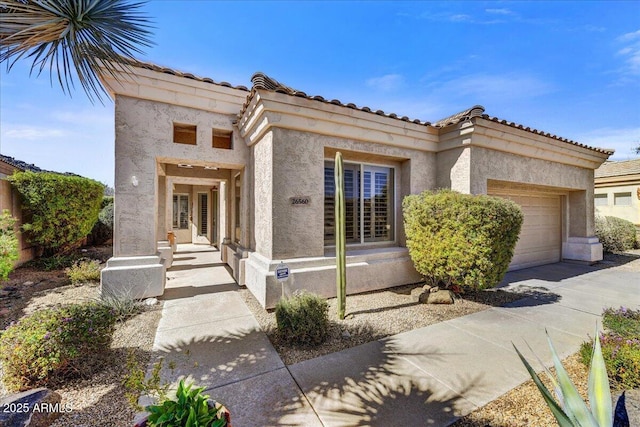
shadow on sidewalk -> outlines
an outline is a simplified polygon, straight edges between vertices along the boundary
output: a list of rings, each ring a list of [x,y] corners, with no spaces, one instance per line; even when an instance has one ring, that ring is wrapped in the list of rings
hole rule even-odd
[[[288,368],[325,426],[410,426],[445,425],[474,408],[473,404],[461,396],[472,390],[480,390],[483,386],[482,375],[470,376],[454,374],[456,390],[451,390],[433,377],[420,369],[410,361],[416,357],[442,365],[447,363],[448,355],[441,352],[434,346],[417,346],[419,350],[414,353],[403,352],[394,337],[361,346],[359,351],[347,350],[296,364]],[[293,402],[285,402],[276,409],[266,425],[280,425],[292,414],[287,409]]]

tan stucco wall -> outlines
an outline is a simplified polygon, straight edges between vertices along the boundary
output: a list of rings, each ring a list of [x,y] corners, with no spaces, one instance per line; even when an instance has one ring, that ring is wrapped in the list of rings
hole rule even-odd
[[[471,169],[470,165],[471,159],[471,147],[459,147],[437,153],[437,178],[436,182],[437,188],[445,188],[467,194],[471,193]]]
[[[255,241],[255,250],[265,257],[271,259],[273,252],[272,238],[273,234],[273,172],[272,168],[273,160],[273,136],[271,131],[262,137],[252,148],[255,161],[253,166],[254,176],[253,185],[254,193],[255,227],[254,237]]]
[[[245,165],[248,150],[244,141],[234,133],[233,150],[215,149],[211,147],[212,129],[232,130],[234,117],[230,115],[131,98],[124,96],[116,96],[115,122],[116,126],[116,166],[115,183],[116,197],[115,208],[114,255],[119,256],[148,255],[156,253],[156,241],[166,239],[165,231],[161,228],[162,222],[158,220],[159,211],[155,196],[161,191],[157,174],[157,162],[184,162],[198,166],[209,165],[221,168],[240,169]],[[173,144],[173,123],[197,124],[197,145]],[[133,181],[137,181],[137,186],[133,186]]]
[[[264,140],[257,144],[255,153],[256,161],[256,247],[259,253],[272,259],[323,256],[325,251],[324,244],[324,159],[331,161],[336,150],[343,152],[345,160],[390,166],[395,169],[395,235],[397,244],[404,243],[401,206],[402,196],[432,188],[435,184],[435,155],[427,152],[333,137],[292,130],[274,128],[270,133],[272,140]],[[307,196],[311,204],[303,206],[291,205],[290,197]],[[272,239],[262,226],[264,218],[272,218]],[[271,212],[262,212],[267,206],[272,206]],[[272,164],[272,176],[268,172],[268,164]],[[271,241],[271,257],[266,249]],[[268,185],[269,179],[273,182],[271,192]],[[268,197],[272,198],[270,205]]]
[[[640,226],[640,199],[638,195],[640,190],[640,185],[618,185],[614,186],[595,188],[595,194],[608,194],[608,204],[605,206],[596,206],[595,209],[598,214],[605,216],[614,216],[633,222],[636,226]],[[617,193],[631,193],[631,206],[618,206],[614,205],[614,195]]]

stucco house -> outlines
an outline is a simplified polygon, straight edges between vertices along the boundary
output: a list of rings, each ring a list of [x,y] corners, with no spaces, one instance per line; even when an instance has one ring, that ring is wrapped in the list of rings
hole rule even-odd
[[[18,265],[35,258],[36,254],[36,248],[29,244],[23,234],[19,232],[20,227],[23,221],[23,215],[19,195],[17,192],[5,178],[17,171],[25,171],[40,172],[43,170],[38,167],[5,155],[0,154],[0,212],[7,210],[17,221],[15,227],[18,239],[18,246],[20,250],[19,257],[15,264]]]
[[[610,162],[606,162],[599,167],[595,172],[595,188],[594,201],[596,213],[605,216],[614,216],[633,222],[640,230],[640,159],[633,159],[633,160]]]
[[[336,150],[344,154],[347,198],[347,259],[348,293],[354,293],[419,281],[405,246],[401,205],[403,196],[442,187],[472,194],[490,194],[512,199],[522,206],[526,220],[510,267],[514,269],[555,262],[565,259],[593,262],[602,259],[602,246],[594,235],[593,173],[612,153],[487,115],[481,105],[432,123],[295,91],[260,72],[251,77],[252,87],[235,86],[147,63],[138,63],[117,82],[108,75],[103,79],[115,102],[115,208],[114,253],[102,275],[102,287],[124,290],[137,297],[163,294],[166,267],[170,266],[173,252],[166,235],[172,231],[179,241],[217,245],[239,284],[247,286],[264,307],[274,307],[282,292],[273,272],[282,260],[290,267],[289,290],[304,288],[328,297],[335,295],[335,266],[333,224],[333,161]]]

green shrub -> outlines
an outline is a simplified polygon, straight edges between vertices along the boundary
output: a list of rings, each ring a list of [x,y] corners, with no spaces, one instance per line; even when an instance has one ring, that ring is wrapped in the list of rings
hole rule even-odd
[[[109,349],[115,324],[114,315],[108,307],[94,303],[68,305],[52,309],[44,309],[24,317],[4,331],[0,337],[0,358],[4,372],[3,381],[8,390],[20,390],[53,384],[60,380],[85,372],[91,365],[93,358]]]
[[[100,262],[96,260],[91,260],[84,259],[75,262],[72,266],[65,269],[65,272],[73,284],[78,284],[86,282],[93,282],[100,281],[100,275],[101,269]]]
[[[124,321],[142,312],[144,307],[145,306],[132,297],[130,292],[122,291],[117,292],[106,288],[102,288],[100,297],[96,301],[96,302],[109,308],[115,316],[117,321]]]
[[[632,222],[620,218],[609,216],[602,216],[596,215],[595,220],[595,233],[602,244],[605,251],[610,252],[622,252],[634,248],[636,244],[636,228]]]
[[[48,173],[18,172],[7,178],[20,194],[23,206],[30,221],[22,225],[30,242],[43,248],[45,255],[50,255],[71,247],[90,233],[98,218],[103,194],[103,185],[96,181],[82,177]]]
[[[495,197],[467,195],[448,190],[406,196],[403,202],[404,224],[409,252],[417,270],[432,285],[446,286],[457,285],[480,289],[496,286],[504,276],[511,260],[523,220],[523,216],[519,206],[508,200]]]
[[[0,281],[6,280],[9,274],[13,269],[14,263],[19,257],[18,239],[15,233],[14,227],[16,220],[10,214],[8,210],[4,210],[0,216]]]
[[[326,300],[317,295],[305,292],[296,292],[292,297],[280,300],[276,306],[275,311],[278,331],[281,338],[291,344],[305,346],[312,346],[320,344],[326,339],[328,332],[328,304]]]
[[[113,224],[114,210],[113,197],[104,197],[102,203],[102,207],[98,217],[98,220],[93,227],[91,234],[91,240],[93,244],[102,244],[113,238]]]
[[[634,389],[640,387],[640,310],[632,310],[622,307],[618,309],[605,309],[603,316],[603,324],[607,331],[600,335],[600,339],[605,363],[610,380],[615,387],[623,389]],[[580,352],[582,360],[585,364],[589,364],[591,357],[590,347],[593,340],[591,342],[583,343]]]

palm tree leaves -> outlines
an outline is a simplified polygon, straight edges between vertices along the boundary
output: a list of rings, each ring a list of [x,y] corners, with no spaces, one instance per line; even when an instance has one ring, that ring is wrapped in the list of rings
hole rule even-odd
[[[139,11],[144,2],[125,0],[0,0],[0,62],[8,61],[9,70],[22,57],[33,58],[31,72],[41,73],[48,68],[52,82],[54,72],[64,92],[69,94],[74,86],[74,72],[91,101],[96,97],[101,101],[106,92],[99,78],[106,73],[117,78],[116,73],[127,70],[134,59],[134,54],[143,52],[140,47],[152,46],[149,19]]]

